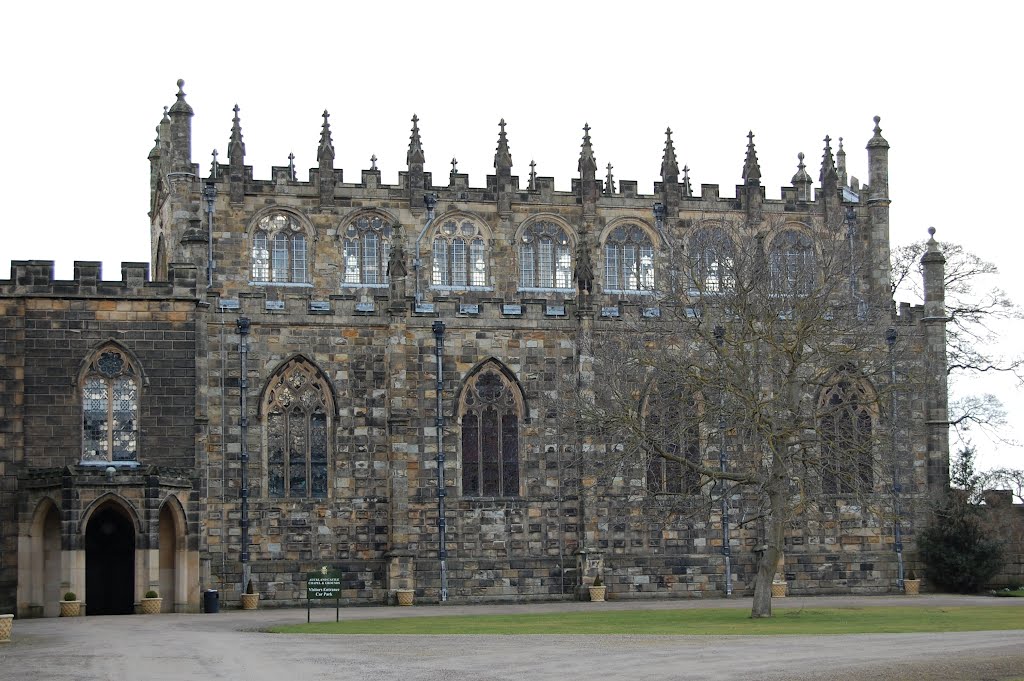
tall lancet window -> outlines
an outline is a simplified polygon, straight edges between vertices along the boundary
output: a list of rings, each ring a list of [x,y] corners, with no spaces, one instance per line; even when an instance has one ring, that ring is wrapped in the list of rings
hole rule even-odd
[[[81,388],[83,417],[82,462],[120,462],[137,461],[139,440],[139,389],[140,383],[138,373],[124,351],[116,346],[108,345],[96,352],[86,371]]]
[[[507,497],[520,495],[519,430],[523,412],[523,403],[518,388],[495,363],[485,366],[466,381],[460,407],[462,483],[462,495],[473,497]]]
[[[822,464],[822,491],[827,494],[847,494],[871,491],[874,484],[872,426],[872,400],[862,382],[854,380],[847,372],[843,372],[833,384],[823,391],[819,401],[818,414]]]
[[[303,359],[295,359],[276,371],[268,384],[264,394],[267,491],[269,497],[324,497],[328,495],[328,465],[330,457],[330,438],[333,410],[333,401],[327,382],[319,370]]]

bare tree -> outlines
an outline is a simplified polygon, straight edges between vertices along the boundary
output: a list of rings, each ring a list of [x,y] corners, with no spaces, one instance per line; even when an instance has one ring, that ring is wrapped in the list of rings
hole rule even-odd
[[[598,325],[580,352],[594,369],[574,407],[587,453],[608,476],[632,481],[630,494],[647,500],[648,509],[661,503],[666,517],[711,516],[724,500],[740,513],[739,524],[756,528],[763,541],[755,575],[752,617],[771,617],[771,584],[780,564],[787,526],[840,496],[863,508],[885,496],[879,452],[885,440],[886,399],[896,355],[914,343],[911,334],[894,334],[889,304],[868,299],[863,255],[834,220],[801,225],[768,218],[743,224],[715,218],[697,222],[686,243],[672,245],[674,270],[640,305],[650,306],[611,325]]]

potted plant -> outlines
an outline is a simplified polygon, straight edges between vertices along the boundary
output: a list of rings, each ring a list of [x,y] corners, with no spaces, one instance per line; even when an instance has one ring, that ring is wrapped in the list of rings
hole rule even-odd
[[[141,601],[141,608],[142,614],[158,614],[161,612],[162,600],[157,591],[151,589],[146,592],[144,597]]]
[[[75,617],[80,616],[81,608],[81,603],[74,592],[69,591],[64,594],[63,598],[60,602],[60,617]]]
[[[250,579],[247,584],[246,590],[241,596],[241,601],[242,609],[247,610],[253,610],[257,609],[259,601],[259,593],[255,592],[252,579]]]
[[[907,573],[907,577],[904,580],[904,591],[905,595],[920,595],[920,589],[921,581],[917,576],[915,570],[911,570]]]
[[[588,587],[591,602],[605,602],[606,598],[606,586],[604,585],[602,577],[599,575],[595,577],[593,584]]]
[[[0,614],[0,642],[10,642],[13,623],[13,614]]]
[[[396,589],[396,594],[397,604],[400,606],[412,606],[414,601],[414,589]]]

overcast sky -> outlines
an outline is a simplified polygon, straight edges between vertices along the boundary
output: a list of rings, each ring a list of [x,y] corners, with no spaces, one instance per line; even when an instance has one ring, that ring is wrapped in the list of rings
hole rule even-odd
[[[722,196],[733,196],[740,178],[748,129],[753,131],[768,197],[776,200],[795,172],[798,152],[806,153],[809,174],[817,178],[825,134],[844,139],[850,174],[867,181],[865,145],[877,114],[890,150],[892,244],[921,239],[933,225],[939,240],[958,241],[1001,267],[1001,284],[1018,301],[1024,301],[1019,255],[1024,249],[1024,222],[1019,206],[1020,30],[1024,12],[1018,3],[862,3],[432,2],[340,3],[178,2],[18,2],[5,9],[0,59],[5,64],[0,179],[6,209],[0,278],[8,277],[10,259],[55,259],[57,278],[72,278],[73,260],[103,260],[106,279],[120,279],[120,261],[148,261],[149,153],[164,106],[172,104],[180,77],[193,110],[193,159],[207,172],[214,147],[225,163],[233,106],[238,103],[247,155],[257,179],[265,179],[293,153],[301,181],[315,160],[323,109],[330,111],[337,166],[354,182],[376,154],[384,182],[394,183],[405,162],[411,115],[419,115],[428,172],[445,184],[453,156],[472,186],[482,186],[492,167],[500,117],[506,120],[514,167],[525,187],[530,160],[563,191],[576,175],[582,125],[588,121],[601,176],[609,162],[616,180],[636,180],[642,193],[650,194],[658,177],[666,127],[672,127],[679,161],[690,166],[693,185],[720,184]],[[1015,420],[1024,422],[1024,400],[1008,379],[957,385],[959,391],[998,392]],[[1023,450],[997,445],[977,434],[981,466],[1024,465]],[[1017,322],[1008,335],[1021,338],[1024,326]],[[1008,435],[1024,441],[1024,426]]]

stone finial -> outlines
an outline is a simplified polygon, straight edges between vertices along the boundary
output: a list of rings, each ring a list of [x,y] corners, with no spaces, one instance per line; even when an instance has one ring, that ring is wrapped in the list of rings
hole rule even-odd
[[[161,130],[160,124],[155,128],[156,134],[154,141],[154,146],[148,154],[148,159],[154,160],[160,157],[161,153],[161,138],[160,134]]]
[[[411,166],[415,164],[423,164],[425,161],[425,156],[422,147],[420,132],[418,126],[418,117],[414,114],[412,118],[413,127],[411,131],[409,147],[407,154],[407,165]]]
[[[663,182],[668,183],[673,183],[677,181],[679,170],[675,152],[671,128],[666,128],[666,139],[661,168],[661,177]]]
[[[824,184],[826,180],[832,177],[838,178],[835,164],[831,147],[831,139],[827,134],[824,139],[825,145],[823,153],[821,169],[818,180]]]
[[[848,179],[846,163],[846,153],[843,147],[843,138],[839,137],[838,141],[839,143],[836,155],[836,163],[838,178],[841,185],[846,187]]]
[[[813,181],[809,174],[806,171],[806,166],[804,162],[805,156],[803,152],[798,152],[798,168],[797,172],[793,177],[791,181],[794,186],[797,186],[804,183],[812,183]]]
[[[607,171],[605,181],[605,195],[614,195],[615,191],[615,187],[614,180],[612,172],[613,166],[611,163],[608,163],[606,167]]]
[[[683,172],[682,191],[682,195],[686,197],[692,197],[692,189],[689,176],[689,169],[688,165],[684,165]]]
[[[219,175],[218,150],[213,149],[211,154],[212,158],[210,174],[210,179],[217,179]]]
[[[169,111],[167,106],[163,106],[163,116],[161,120],[161,123],[169,123],[170,119],[169,118]]]
[[[321,134],[317,154],[317,162],[328,161],[333,161],[335,157],[335,150],[333,144],[329,121],[329,112],[325,109],[322,115],[323,119]]]
[[[170,115],[181,114],[192,116],[194,111],[185,99],[185,94],[183,90],[184,80],[180,79],[177,82],[178,89],[175,102],[170,109]]]
[[[875,124],[873,131],[873,136],[867,145],[867,148],[878,147],[889,148],[889,143],[881,136],[880,120],[880,116],[875,115],[873,119]]]
[[[245,147],[241,130],[239,113],[240,109],[236,103],[233,109],[234,113],[228,150],[229,161],[233,164],[237,161],[239,165],[243,162],[245,151]]]
[[[291,181],[295,181],[296,177],[294,161],[295,157],[291,151],[288,155],[288,176]]]
[[[371,154],[371,170],[375,171],[378,170],[377,165],[376,166],[377,162],[378,159],[374,153],[372,156]]]
[[[596,159],[594,155],[589,132],[591,128],[586,122],[583,129],[584,134],[578,166],[578,170],[582,178],[592,180],[595,178],[597,166]]]
[[[502,171],[507,171],[510,173],[512,166],[512,160],[505,130],[506,124],[503,118],[499,122],[500,129],[498,143],[494,159],[494,168],[499,171],[499,174],[503,174]]]
[[[457,169],[457,162],[458,164],[456,157],[453,156],[453,157],[450,162],[451,167],[452,165],[451,175],[453,175],[457,174],[458,170]]]
[[[760,185],[761,173],[755,147],[753,140],[754,134],[751,129],[747,136],[748,140],[744,165],[742,171],[742,178],[745,185]]]
[[[536,178],[537,176],[535,171],[536,165],[535,161],[532,158],[529,165],[530,169],[529,180],[528,186],[528,190],[532,191],[536,190]]]

